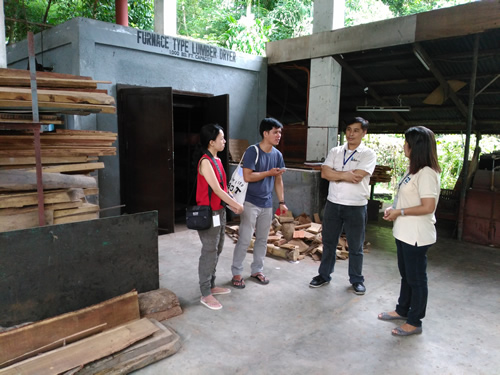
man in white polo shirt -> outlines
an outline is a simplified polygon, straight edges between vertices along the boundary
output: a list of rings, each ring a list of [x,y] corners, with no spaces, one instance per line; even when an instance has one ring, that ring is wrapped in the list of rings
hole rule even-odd
[[[345,230],[349,251],[349,280],[353,287],[355,293],[361,295],[365,293],[364,278],[362,274],[363,254],[363,247],[367,217],[367,205],[370,192],[369,180],[376,166],[376,153],[361,143],[362,139],[367,133],[369,122],[360,117],[355,117],[348,126],[345,131],[347,143],[341,146],[332,148],[322,166],[321,177],[329,181],[329,188],[327,200],[324,208],[322,237],[323,243],[323,253],[317,276],[313,278],[309,285],[314,288],[329,284],[336,260],[336,250],[340,236]]]

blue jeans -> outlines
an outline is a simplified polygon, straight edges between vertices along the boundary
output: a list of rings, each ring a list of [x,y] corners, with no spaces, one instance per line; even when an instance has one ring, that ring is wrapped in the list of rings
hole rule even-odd
[[[425,317],[428,294],[427,277],[426,269],[427,265],[427,251],[431,245],[421,246],[411,245],[396,239],[398,266],[401,277],[401,283],[400,294],[395,311],[402,316],[407,316],[407,323],[416,327],[421,327],[422,323],[421,319]]]
[[[351,284],[365,281],[362,274],[363,254],[363,245],[365,237],[365,229],[367,217],[367,210],[366,206],[348,206],[336,204],[327,200],[324,211],[322,235],[323,243],[323,253],[321,262],[318,273],[325,280],[330,282],[336,259],[336,251],[340,236],[343,230],[345,231],[348,244],[349,256],[349,280]]]

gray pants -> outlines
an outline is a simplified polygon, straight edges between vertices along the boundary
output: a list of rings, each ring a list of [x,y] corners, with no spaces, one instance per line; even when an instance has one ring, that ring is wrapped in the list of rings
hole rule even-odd
[[[232,275],[241,275],[243,270],[243,263],[254,232],[256,237],[253,250],[253,262],[251,265],[251,274],[255,274],[263,271],[263,265],[267,250],[267,241],[272,220],[272,207],[268,208],[260,208],[248,202],[244,202],[244,210],[240,217],[239,238],[234,250],[233,256]]]
[[[199,230],[198,232],[202,245],[198,271],[199,273],[199,281],[201,293],[203,297],[209,296],[211,293],[211,289],[215,287],[215,278],[216,268],[220,254],[223,248],[225,236],[226,213],[225,208],[214,212],[212,216],[219,215],[220,219],[220,226],[214,227],[204,230]]]

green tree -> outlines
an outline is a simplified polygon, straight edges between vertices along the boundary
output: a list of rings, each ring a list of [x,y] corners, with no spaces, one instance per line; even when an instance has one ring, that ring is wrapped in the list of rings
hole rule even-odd
[[[4,11],[6,19],[6,39],[8,43],[14,43],[19,41],[25,39],[28,31],[35,33],[41,32],[48,27],[57,25],[75,17],[84,17],[97,20],[114,23],[115,21],[115,0],[103,0],[99,1],[91,0],[5,0],[4,5]],[[146,30],[152,30],[154,25],[154,0],[128,0],[128,14],[130,26]]]

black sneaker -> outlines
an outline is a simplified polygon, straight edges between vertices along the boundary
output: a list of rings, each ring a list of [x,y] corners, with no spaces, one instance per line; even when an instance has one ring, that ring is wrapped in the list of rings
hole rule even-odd
[[[366,289],[363,283],[359,282],[357,283],[352,284],[354,291],[355,294],[360,295],[364,295],[366,291]]]
[[[320,275],[316,275],[312,280],[309,285],[310,287],[317,288],[328,284],[331,282],[324,280]]]

